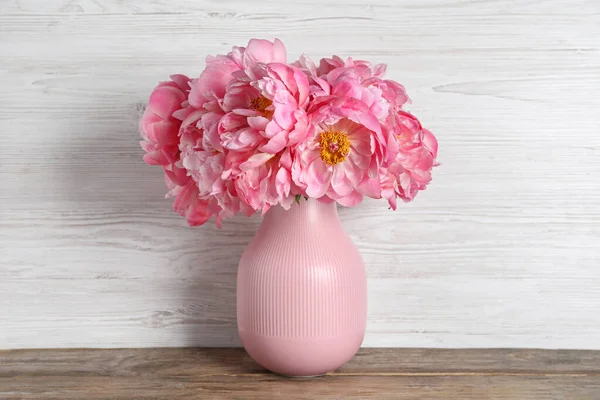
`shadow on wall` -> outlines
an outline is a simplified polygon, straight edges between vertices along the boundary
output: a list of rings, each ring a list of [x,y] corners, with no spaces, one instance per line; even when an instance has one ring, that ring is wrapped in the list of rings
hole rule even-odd
[[[82,323],[110,323],[110,329],[104,334],[96,332],[93,340],[120,346],[240,346],[237,332],[235,295],[237,267],[241,255],[260,225],[260,217],[237,216],[224,222],[222,230],[216,227],[213,220],[201,227],[189,228],[182,217],[172,211],[172,199],[164,200],[166,189],[161,169],[146,165],[142,160],[137,121],[143,106],[128,103],[124,97],[110,108],[126,111],[109,119],[91,112],[84,118],[70,118],[63,121],[61,143],[57,143],[61,151],[53,166],[56,193],[49,194],[56,197],[70,224],[73,248],[83,250],[72,254],[82,266],[78,275],[86,279],[108,279],[112,281],[95,281],[86,297],[97,299],[81,318]]]
[[[192,250],[193,256],[186,264],[196,271],[193,278],[186,287],[185,307],[182,311],[186,346],[206,346],[225,347],[242,345],[237,334],[236,311],[236,286],[237,270],[240,257],[254,235],[260,223],[260,217],[247,218],[241,214],[225,221],[222,229],[215,228],[211,221],[205,226],[193,229],[197,240],[204,242],[201,249]]]

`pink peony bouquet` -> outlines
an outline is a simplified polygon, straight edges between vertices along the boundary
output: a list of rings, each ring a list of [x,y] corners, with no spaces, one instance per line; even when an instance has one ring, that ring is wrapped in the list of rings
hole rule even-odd
[[[202,225],[214,215],[219,227],[223,219],[240,212],[248,216],[276,205],[289,209],[295,201],[310,197],[326,202],[336,202],[344,206],[355,206],[365,197],[386,199],[392,209],[396,209],[397,197],[408,202],[431,181],[431,169],[436,166],[437,142],[433,134],[422,126],[417,118],[402,108],[410,100],[401,84],[383,78],[387,66],[335,56],[321,59],[318,65],[306,56],[288,64],[283,42],[251,39],[246,47],[234,47],[228,55],[207,56],[205,69],[197,79],[175,74],[155,88],[139,124],[145,163],[163,166],[169,196],[174,198],[173,209],[186,218],[189,225]]]

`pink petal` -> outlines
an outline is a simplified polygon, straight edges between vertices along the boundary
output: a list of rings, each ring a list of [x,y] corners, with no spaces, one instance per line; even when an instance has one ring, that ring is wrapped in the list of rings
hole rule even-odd
[[[226,134],[221,137],[222,141],[222,146],[228,149],[238,151],[247,151],[255,148],[263,139],[261,135],[257,132],[251,128],[244,128],[230,134]]]
[[[209,126],[217,122],[218,122],[219,126],[218,128],[220,133],[228,132],[232,132],[245,127],[247,123],[247,119],[244,117],[231,112],[219,118],[218,115],[213,116],[209,116],[209,114],[203,118],[203,124],[205,129],[210,129]]]
[[[302,141],[306,138],[313,134],[314,130],[314,126],[309,126],[307,116],[304,110],[298,110],[294,112],[294,119],[297,119],[293,129],[289,134],[289,145],[293,145],[298,143]]]
[[[180,74],[174,74],[170,76],[170,79],[176,83],[179,87],[181,90],[185,91],[190,89],[190,78],[184,75]]]
[[[348,157],[345,163],[346,176],[352,185],[354,186],[358,185],[363,178],[365,174],[366,168],[361,168],[354,162],[359,159],[356,157]],[[368,160],[368,158],[360,157],[362,159]],[[369,165],[366,162],[365,165]]]
[[[231,111],[237,115],[249,117],[252,117],[261,116],[261,114],[259,111],[250,109],[234,109]]]
[[[292,166],[292,163],[291,152],[289,148],[283,152],[279,161],[281,166],[285,167],[286,169],[291,170]]]
[[[275,111],[273,116],[273,120],[282,128],[289,131],[293,129],[297,119],[294,118],[294,114],[297,109],[296,105],[280,104],[275,107]]]
[[[199,226],[205,223],[211,218],[212,214],[208,211],[207,207],[207,203],[201,200],[198,200],[191,206],[189,208],[186,215],[186,219],[189,226]]]
[[[279,124],[275,121],[273,120],[268,123],[264,131],[264,136],[267,138],[271,138],[281,133],[283,130]]]
[[[388,132],[387,151],[387,163],[391,163],[396,157],[399,151],[398,142],[393,131]]]
[[[385,80],[384,83],[385,84],[384,97],[394,105],[400,107],[406,103],[410,103],[410,99],[407,94],[403,85],[391,80]]]
[[[190,178],[187,174],[187,170],[183,168],[173,167],[169,168],[165,167],[164,171],[168,176],[171,181],[179,186],[183,186],[187,184],[190,180]]]
[[[333,175],[331,181],[331,188],[335,191],[337,195],[343,197],[349,194],[353,189],[352,185],[350,183],[347,179],[345,173],[344,163],[340,163],[333,167]]]
[[[388,202],[391,208],[391,209],[395,211],[397,208],[397,198],[394,192],[394,195],[390,197],[388,197]]]
[[[191,114],[195,112],[200,111],[201,113],[201,110],[197,110],[192,107],[185,107],[187,108],[183,108],[176,111],[172,114],[172,117],[181,121],[183,121]]]
[[[190,206],[196,201],[198,193],[196,185],[191,181],[184,187],[179,187],[176,196],[175,200],[173,204],[173,210],[183,216],[186,214]]]
[[[239,110],[247,110],[252,100],[260,96],[260,94],[257,89],[253,88],[247,81],[244,80],[240,81],[233,81],[228,87],[223,102],[223,107],[226,111]]]
[[[376,117],[369,113],[370,114],[358,114],[357,122],[362,125],[363,125],[368,129],[375,133],[377,138],[380,143],[386,143],[385,138],[383,137],[381,125]]]
[[[186,127],[192,124],[196,124],[198,120],[203,117],[207,113],[203,110],[196,110],[190,107],[188,108],[191,110],[186,117],[182,120],[182,124],[181,126],[185,128]],[[181,113],[180,116],[182,115]]]
[[[161,149],[164,156],[168,161],[169,164],[173,164],[178,161],[179,157],[179,150],[177,145],[176,144],[174,145],[162,146]]]
[[[270,121],[270,120],[262,116],[255,116],[251,117],[248,117],[247,120],[248,125],[252,128],[258,131],[263,131],[265,130],[267,125]]]
[[[154,123],[162,121],[162,119],[147,108],[146,109],[139,122],[138,126],[140,134],[143,139],[148,140],[155,141],[148,138],[147,129],[148,126]]]
[[[373,75],[377,77],[382,77],[385,75],[387,67],[387,65],[382,63],[383,64],[377,64],[373,69]]]
[[[190,95],[190,104],[196,107],[196,103],[202,103],[202,97],[206,99],[211,99],[215,98],[220,99],[224,97],[227,84],[233,79],[232,74],[240,69],[238,65],[232,60],[225,56],[219,56],[215,57],[209,56],[206,61],[206,67],[198,79],[193,82],[192,91],[197,91],[194,96]]]
[[[264,145],[259,149],[265,152],[274,154],[279,152],[285,148],[288,142],[286,137],[287,135],[285,131],[280,131],[277,135],[273,137]]]
[[[335,202],[335,200],[326,195],[319,198],[318,201],[322,202],[326,204],[330,204],[334,202]]]
[[[357,148],[351,147],[350,153],[349,153],[348,157],[351,161],[358,169],[364,173],[368,168],[370,164],[371,155],[366,155],[359,152]]]
[[[318,198],[323,196],[327,192],[331,178],[332,172],[322,160],[318,159],[308,166],[307,177],[307,185],[306,192],[308,196]]]
[[[353,192],[346,196],[337,200],[338,203],[344,206],[349,207],[353,207],[357,205],[362,201],[363,197],[358,191],[353,191]]]
[[[243,57],[244,65],[247,67],[257,63],[258,62],[264,63],[277,62],[286,63],[286,51],[284,45],[279,39],[275,39],[274,43],[267,40],[259,39],[251,39],[246,47]]]
[[[297,85],[298,94],[297,97],[299,107],[305,108],[307,105],[309,99],[310,87],[309,81],[307,76],[301,70],[295,69],[294,72],[294,78]]]
[[[372,157],[371,160],[368,171],[367,172],[369,177],[372,178],[378,177],[379,173],[380,165],[377,159],[377,157]]]
[[[169,86],[159,86],[151,93],[148,107],[152,112],[163,119],[167,119],[177,110],[181,108],[182,103],[186,100],[186,96],[180,89]]]
[[[369,176],[365,176],[362,182],[358,186],[358,191],[362,194],[369,197],[377,199],[381,198],[381,184],[380,180],[378,176],[374,178],[369,178]]]
[[[267,70],[271,76],[275,75],[275,78],[278,78],[285,86],[288,92],[292,93],[296,93],[298,88],[295,78],[294,73],[294,69],[288,65],[283,63],[269,63],[267,66]],[[308,87],[308,80],[305,81]]]
[[[277,38],[275,38],[273,48],[274,61],[285,63],[287,62],[286,49],[283,43]]]
[[[300,58],[295,62],[292,64],[294,65],[307,70],[311,76],[317,76],[316,67],[316,66],[313,60],[308,56],[304,54],[301,54]]]
[[[244,162],[240,165],[240,169],[243,171],[258,167],[262,165],[272,158],[273,158],[274,154],[262,153],[258,153],[248,158],[248,160]]]
[[[437,140],[433,134],[429,130],[425,129],[423,129],[424,136],[423,137],[423,143],[427,149],[432,153],[433,159],[437,157],[438,148],[438,144]]]
[[[146,131],[149,140],[157,143],[162,146],[172,144],[177,144],[178,142],[179,124],[174,123],[169,121],[161,121],[147,126]]]
[[[291,176],[289,171],[284,168],[280,168],[276,175],[276,189],[277,193],[281,196],[288,196],[290,192],[291,184]]]
[[[157,151],[149,153],[148,153],[143,156],[143,161],[150,165],[165,165],[169,163],[167,159],[164,155],[162,151]]]

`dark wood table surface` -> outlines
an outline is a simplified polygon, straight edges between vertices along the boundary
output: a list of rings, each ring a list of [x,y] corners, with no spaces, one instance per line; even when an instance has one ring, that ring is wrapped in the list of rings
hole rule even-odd
[[[404,399],[434,400],[505,399],[600,400],[600,351],[572,350],[448,349],[362,349],[354,359],[339,370],[318,378],[286,378],[267,372],[251,360],[242,349],[174,348],[155,349],[82,349],[14,350],[0,351],[0,399],[73,399],[96,400],[167,399],[172,400],[195,399]]]

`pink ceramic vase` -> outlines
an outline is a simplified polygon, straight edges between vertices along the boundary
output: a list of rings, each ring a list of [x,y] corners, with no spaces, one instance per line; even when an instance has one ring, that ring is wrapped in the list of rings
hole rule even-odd
[[[367,302],[365,268],[360,254],[341,225],[335,203],[327,204],[313,199],[303,200],[286,211],[278,206],[268,210],[257,233],[241,257],[237,281],[237,314],[239,335],[248,354],[263,367],[280,374],[291,376],[311,376],[324,374],[336,369],[351,359],[360,347],[365,334]]]

